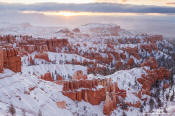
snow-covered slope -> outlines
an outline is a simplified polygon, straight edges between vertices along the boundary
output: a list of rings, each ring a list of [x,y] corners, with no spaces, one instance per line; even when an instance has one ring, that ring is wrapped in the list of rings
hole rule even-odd
[[[9,35],[7,34],[16,35],[31,35],[35,37],[49,38],[57,36],[56,32],[60,29],[64,28],[62,27],[46,27],[38,26],[34,26],[28,23],[17,24],[1,23],[0,26],[0,34],[3,35]]]
[[[112,111],[111,116],[120,116],[124,115],[133,116],[139,116],[145,113],[155,112],[156,113],[161,111],[161,108],[172,112],[174,105],[174,81],[173,74],[175,74],[175,60],[174,62],[175,54],[175,47],[169,42],[165,40],[162,40],[162,36],[155,36],[144,34],[140,34],[122,29],[117,25],[111,24],[86,24],[75,29],[62,27],[39,27],[33,26],[27,23],[22,24],[0,24],[0,35],[5,35],[9,34],[18,36],[1,36],[2,41],[1,46],[18,48],[20,54],[21,52],[22,69],[20,73],[14,73],[8,69],[4,69],[4,73],[0,73],[0,116],[10,115],[11,109],[14,108],[17,116],[42,116],[104,116],[103,112],[104,100],[98,105],[92,105],[86,101],[74,101],[62,94],[63,85],[64,81],[71,81],[78,71],[82,71],[88,81],[95,79],[111,79],[113,83],[117,83],[119,89],[126,91],[126,98],[124,99],[119,96],[120,103],[117,104],[117,108]],[[152,78],[152,74],[157,74],[156,72],[160,67],[164,67],[171,72],[170,78],[164,78],[161,80],[157,80],[153,85],[155,75]],[[41,75],[44,75],[49,72],[53,78],[53,82],[46,81],[41,79]],[[151,86],[151,90],[146,90],[150,94],[143,94],[139,96],[139,92],[144,92],[143,86]],[[127,105],[126,103],[135,104],[139,102],[141,107],[132,107],[121,108]],[[58,105],[58,103],[63,101],[66,103],[66,107],[61,109]],[[144,76],[146,84],[142,86],[143,85],[137,81]],[[34,56],[41,55],[43,54],[49,57],[47,61],[43,57],[38,58]],[[153,62],[145,62],[151,57],[153,57],[157,63]],[[155,65],[156,68],[152,68],[148,65]],[[61,76],[61,82],[57,78]],[[7,56],[11,55],[8,50]],[[144,62],[149,63],[143,66]],[[57,40],[63,40],[61,41],[57,42]]]
[[[10,111],[9,110],[12,104],[15,109],[16,113],[17,116],[23,116],[24,114],[27,116],[36,116],[42,114],[42,116],[50,116],[48,115],[57,116],[75,116],[80,115],[95,116],[93,115],[99,116],[103,116],[103,102],[99,105],[94,106],[84,101],[80,102],[73,101],[62,94],[62,85],[55,84],[55,83],[42,80],[37,78],[37,76],[27,74],[15,73],[7,69],[6,68],[3,74],[1,74],[0,83],[1,87],[0,88],[1,92],[0,93],[0,113],[2,116],[6,115],[10,115]],[[114,74],[103,78],[114,77],[115,75],[114,81],[122,82],[118,84],[122,89],[124,85],[126,89],[130,87],[125,83],[131,83],[131,86],[133,86],[132,82],[142,74],[142,69],[136,69],[138,68],[126,71],[119,71]],[[58,107],[56,103],[60,101],[66,101],[66,105],[67,105],[66,109],[62,109]],[[113,112],[111,116],[116,116],[116,114],[118,114],[122,115],[122,109],[118,108]],[[134,111],[130,111],[126,114],[132,113],[134,115],[139,114],[139,113],[138,109],[131,109]],[[131,94],[130,98],[127,98],[128,101],[133,101],[134,103],[134,99],[138,99]],[[129,78],[125,81],[123,81],[116,78],[124,79],[125,80],[126,75]],[[92,76],[92,74],[88,76],[92,78]],[[132,90],[135,91],[137,90]]]
[[[0,116],[11,115],[10,111],[11,105],[12,105],[15,110],[16,114],[16,116],[36,116],[40,115],[45,116],[74,116],[80,114],[94,115],[97,114],[98,116],[102,116],[103,115],[102,110],[102,106],[93,106],[88,103],[84,102],[77,103],[62,95],[62,85],[60,85],[50,82],[39,79],[35,76],[31,75],[20,74],[20,73],[16,74],[7,69],[6,69],[0,79],[1,90],[0,95]],[[57,106],[57,102],[59,102],[60,101],[66,101],[67,106],[66,109],[62,109]]]
[[[55,116],[59,114],[60,115],[71,115],[71,114],[68,110],[64,109],[59,109],[56,104],[57,101],[61,100],[61,98],[65,98],[66,99],[61,93],[61,86],[59,86],[53,83],[40,80],[35,77],[31,75],[22,75],[19,73],[16,74],[11,72],[10,70],[6,69],[3,76],[1,76],[0,81],[1,88],[0,89],[0,114],[1,116],[10,115],[9,111],[8,111],[10,106],[12,104],[16,111],[16,115],[19,116],[23,116],[25,112],[25,116],[34,116],[39,115],[40,111],[42,114],[42,116],[46,116],[51,115]],[[58,96],[60,97],[55,97]]]

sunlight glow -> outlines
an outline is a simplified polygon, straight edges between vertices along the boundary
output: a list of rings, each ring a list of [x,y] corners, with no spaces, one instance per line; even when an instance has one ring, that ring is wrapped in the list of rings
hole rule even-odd
[[[63,11],[59,12],[45,12],[42,14],[49,15],[56,15],[69,17],[72,16],[78,16],[83,15],[81,13],[77,12],[66,11]]]
[[[45,12],[31,11],[23,11],[21,12],[26,14],[29,13],[37,13],[46,15],[57,16],[63,16],[67,17],[76,16],[119,16],[117,15],[122,16],[137,16],[137,13],[106,13],[92,12],[77,12],[67,11],[53,12]]]
[[[169,14],[154,13],[107,13],[91,12],[76,12],[68,11],[52,12],[47,12],[31,11],[22,11],[22,13],[27,14],[31,13],[35,13],[51,16],[62,16],[66,17],[79,16],[138,16],[142,15],[155,16],[166,16]]]

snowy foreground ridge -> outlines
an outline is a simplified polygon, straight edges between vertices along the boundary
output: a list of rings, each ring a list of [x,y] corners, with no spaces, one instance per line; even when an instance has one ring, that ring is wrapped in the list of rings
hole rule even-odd
[[[175,114],[175,56],[175,46],[162,38],[164,37],[160,35],[151,35],[127,31],[119,26],[114,24],[87,24],[76,28],[56,27],[36,27],[26,23],[23,24],[1,24],[0,27],[0,116],[103,116],[107,115],[114,116],[137,116],[148,115],[153,116],[157,115],[166,116],[174,116]]]

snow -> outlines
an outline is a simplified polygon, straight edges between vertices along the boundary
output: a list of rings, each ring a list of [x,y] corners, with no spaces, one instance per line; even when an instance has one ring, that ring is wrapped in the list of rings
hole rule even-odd
[[[16,111],[16,115],[21,116],[23,111],[27,113],[26,115],[37,115],[40,109],[40,112],[41,110],[43,116],[53,115],[55,116],[59,114],[62,116],[64,115],[71,116],[71,114],[68,110],[64,109],[64,110],[57,107],[56,103],[56,99],[55,99],[51,96],[55,96],[55,94],[59,95],[59,97],[64,97],[59,91],[61,90],[59,86],[53,83],[40,80],[35,77],[31,75],[24,75],[26,76],[19,74],[14,74],[13,76],[4,78],[1,78],[0,81],[1,88],[0,89],[0,103],[3,105],[0,105],[0,114],[3,115],[9,115],[8,108],[11,103],[17,110]],[[4,75],[6,74],[10,71],[6,70],[4,71]],[[33,88],[34,86],[34,90],[30,91],[30,88]]]
[[[87,67],[85,66],[69,64],[65,64],[65,62],[70,62],[74,59],[79,62],[86,60],[87,61],[95,62],[95,60],[91,60],[82,56],[76,54],[62,53],[47,52],[51,62],[39,59],[35,59],[35,65],[30,65],[28,59],[31,55],[34,59],[34,55],[38,53],[36,51],[28,56],[22,56],[22,73],[15,73],[8,69],[5,69],[3,73],[0,74],[0,116],[9,115],[9,107],[12,103],[16,111],[16,116],[23,116],[24,112],[26,116],[35,116],[40,113],[44,116],[79,116],[77,115],[86,116],[104,116],[103,112],[103,108],[104,102],[99,105],[94,106],[84,101],[79,102],[73,101],[61,93],[63,86],[50,82],[42,80],[39,77],[50,71],[56,81],[56,75],[61,75],[65,80],[69,80],[77,70],[82,70],[84,74],[87,74]],[[27,23],[21,24],[0,24],[0,34],[3,35],[9,34],[16,35],[31,35],[37,38],[39,37],[49,39],[53,37],[62,38],[67,38],[72,45],[77,48],[80,54],[84,52],[91,53],[91,52],[98,53],[104,57],[108,57],[108,54],[102,52],[106,50],[110,51],[111,50],[107,45],[106,40],[116,40],[122,38],[124,39],[133,37],[142,39],[145,36],[143,35],[121,29],[118,36],[103,37],[101,33],[96,33],[91,31],[91,29],[96,28],[102,28],[104,29],[102,33],[107,33],[106,31],[109,27],[113,27],[118,25],[108,24],[90,24],[84,25],[79,27],[81,33],[74,33],[74,37],[69,37],[65,34],[58,31],[65,27],[37,27]],[[126,90],[127,94],[125,101],[130,102],[134,104],[138,101],[143,102],[133,94],[136,93],[142,88],[140,84],[135,80],[142,77],[140,76],[147,73],[141,68],[134,68],[127,70],[121,70],[114,73],[110,75],[105,76],[96,74],[96,76],[92,74],[88,75],[89,80],[96,78],[111,78],[113,82],[117,83],[119,88]],[[156,57],[156,59],[161,59],[162,55],[163,57],[171,59],[168,49],[165,49],[161,51],[154,51],[151,53],[139,52],[143,57],[152,55]],[[114,51],[119,53],[123,52],[121,48],[129,47],[133,48],[141,44],[119,44],[114,46]],[[175,87],[173,84],[172,88],[165,89],[164,95],[160,96],[161,101],[165,99],[167,94],[171,96],[173,95],[173,91],[175,91]],[[174,101],[167,100],[166,106],[162,107],[167,109],[168,112],[172,112],[175,106]],[[142,115],[139,111],[139,109],[131,107],[126,113],[128,115]],[[123,111],[120,107],[117,107],[111,115],[111,116],[122,115]],[[60,109],[56,103],[60,101],[65,101],[67,106],[66,109]],[[133,58],[136,64],[142,62],[127,53],[125,53],[127,57]],[[163,44],[167,45],[172,47],[172,45],[166,41],[163,41]],[[144,109],[146,113],[149,109],[148,102],[147,105]],[[162,111],[162,109],[158,109],[153,112],[157,113]],[[100,85],[95,88],[99,89],[104,87]],[[150,97],[145,95],[141,96],[150,99]],[[103,64],[96,64],[99,66],[103,66]],[[80,43],[80,47],[75,46]],[[122,60],[122,62],[126,63],[126,60]],[[19,36],[16,40],[20,41]],[[159,93],[163,94],[162,89]],[[13,44],[14,48],[17,44]],[[113,62],[115,62],[113,55]],[[162,44],[161,42],[156,44]],[[86,43],[87,46],[83,45]],[[161,84],[163,85],[163,81]]]
[[[57,36],[56,32],[60,29],[64,27],[48,27],[34,26],[28,23],[14,24],[1,23],[0,26],[0,34],[2,35],[6,35],[10,34],[15,35],[30,35],[34,37],[49,38],[51,38]]]
[[[93,106],[88,103],[83,101],[78,103],[75,100],[75,102],[68,98],[63,95],[62,94],[62,85],[58,85],[54,83],[38,79],[36,76],[24,74],[14,74],[13,76],[0,79],[0,86],[1,84],[0,93],[0,116],[9,115],[9,111],[8,111],[11,104],[13,104],[14,107],[16,111],[16,115],[19,116],[23,116],[24,112],[26,116],[31,116],[38,115],[40,111],[42,115],[42,116],[46,116],[50,115],[55,116],[72,116],[76,114],[81,114],[81,115],[85,114],[89,115],[93,115],[97,114],[99,116],[103,116],[103,110],[102,112],[103,106],[103,102],[99,105]],[[59,101],[66,101],[67,107],[66,109],[60,109],[55,103]],[[8,75],[9,70],[5,70],[3,75]],[[30,91],[30,88],[34,88],[35,89]]]
[[[43,116],[53,115],[56,116],[62,116],[67,115],[65,116],[80,115],[87,114],[88,116],[91,115],[103,116],[103,102],[99,105],[92,106],[92,105],[88,103],[83,101],[81,102],[72,101],[72,100],[66,97],[61,93],[62,89],[62,85],[58,85],[54,83],[38,79],[37,76],[28,73],[27,71],[35,72],[36,70],[41,72],[39,73],[41,73],[45,70],[49,69],[55,66],[50,64],[50,66],[38,65],[40,67],[34,66],[23,67],[23,69],[22,73],[16,73],[16,74],[11,71],[6,69],[2,75],[0,81],[1,88],[0,97],[0,112],[3,116],[4,115],[8,114],[9,105],[12,103],[16,110],[16,115],[21,116],[23,116],[22,115],[24,111],[27,116],[37,115],[40,111],[41,112]],[[134,83],[135,78],[139,78],[140,77],[142,73],[146,73],[140,68],[136,68],[129,70],[125,70],[119,71],[113,74],[108,76],[100,77],[101,78],[108,78],[112,77],[113,81],[118,83],[119,88],[128,90],[129,86],[127,86],[130,81],[131,85],[135,84]],[[59,101],[66,101],[67,106],[66,109],[61,109],[57,107],[56,102],[58,102]],[[129,94],[129,90],[128,92],[129,96],[126,100],[126,101],[135,102],[139,100],[132,94]],[[111,116],[115,116],[119,109],[116,109],[112,114]],[[11,77],[2,78],[4,77],[2,76],[8,76],[10,73]],[[97,86],[97,88],[103,88],[103,86]],[[134,91],[134,89],[130,88],[131,89],[130,93]],[[31,91],[30,88],[35,88]],[[95,76],[94,76],[94,78],[100,78]],[[93,75],[87,75],[89,76],[87,77],[91,76]],[[134,115],[137,111],[134,113],[132,112]],[[119,113],[122,114],[122,112]]]
[[[56,75],[60,75],[63,76],[64,79],[68,79],[71,75],[72,77],[74,73],[79,70],[83,71],[83,74],[87,74],[87,67],[79,65],[65,64],[66,61],[72,61],[72,59],[76,59],[77,61],[81,62],[85,59],[88,61],[94,61],[92,60],[87,59],[78,55],[72,54],[58,53],[48,52],[48,55],[51,62],[48,62],[41,59],[35,59],[35,64],[38,64],[36,65],[29,65],[28,56],[26,56],[22,57],[22,63],[23,61],[22,69],[22,73],[25,74],[33,74],[39,77],[42,75],[43,75],[48,72],[52,72],[50,73],[53,74],[55,79],[56,79]],[[34,58],[34,55],[37,53],[34,53],[30,55]]]
[[[41,65],[37,65],[27,66],[28,67],[24,66],[22,68],[22,73],[25,74],[33,74],[38,76],[39,78],[42,74],[43,75],[48,72],[52,72],[50,73],[54,75],[58,74],[62,76],[63,76],[64,79],[68,79],[70,77],[68,76],[73,76],[74,73],[79,70],[82,70],[84,74],[87,74],[87,68],[80,65],[64,64],[39,64]]]
[[[2,116],[6,115],[10,115],[8,110],[10,106],[12,103],[16,111],[16,115],[19,116],[23,116],[24,112],[26,116],[34,116],[39,114],[39,112],[44,116],[49,116],[47,115],[56,116],[72,116],[76,114],[83,115],[83,114],[92,115],[103,116],[103,102],[99,105],[97,105],[93,106],[88,103],[83,101],[78,103],[62,95],[62,85],[58,85],[54,83],[38,79],[36,76],[27,74],[23,74],[17,73],[10,77],[5,77],[7,78],[0,79],[0,86],[1,84],[0,93],[0,113]],[[59,101],[66,101],[67,107],[66,109],[60,109],[55,103]],[[9,70],[5,70],[3,74],[8,75]],[[31,91],[30,88],[35,88]]]
[[[76,59],[76,61],[81,62],[85,61],[84,60],[88,61],[92,61],[95,62],[95,60],[90,60],[81,56],[80,56],[76,54],[72,54],[62,53],[58,53],[48,52],[49,59],[52,61],[56,61],[56,63],[59,63],[59,61],[64,61],[62,62],[69,61],[69,62],[73,60],[71,59]]]
[[[11,77],[9,76],[16,74],[14,72],[8,69],[7,69],[3,71],[5,72],[0,74],[0,79],[7,77]]]
[[[132,68],[134,69],[126,70],[122,70],[118,71],[111,75],[105,76],[100,75],[98,76],[90,75],[87,77],[91,79],[96,78],[111,78],[113,82],[117,82],[119,89],[123,89],[127,91],[127,98],[126,96],[125,101],[130,102],[135,104],[138,100],[139,101],[141,100],[133,94],[136,93],[141,89],[141,85],[136,81],[139,77],[140,79],[142,74],[146,74],[146,73],[143,68]]]

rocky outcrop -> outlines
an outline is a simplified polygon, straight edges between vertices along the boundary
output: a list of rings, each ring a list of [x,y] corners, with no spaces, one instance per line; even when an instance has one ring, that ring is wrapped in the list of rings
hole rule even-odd
[[[62,109],[66,109],[66,102],[64,101],[59,101],[58,103],[57,101],[57,106]]]
[[[49,58],[47,53],[40,53],[36,54],[34,58],[36,59],[36,58],[44,60],[48,62],[50,62]]]
[[[147,66],[148,66],[152,69],[154,69],[158,68],[158,65],[156,59],[154,57],[150,57],[144,61],[141,65],[142,67]]]
[[[54,81],[52,76],[50,72],[45,73],[43,76],[42,74],[40,78],[44,80],[53,82]]]
[[[4,68],[8,68],[13,71],[16,72],[21,72],[21,58],[22,57],[18,56],[18,50],[13,48],[4,48],[3,51],[4,67]]]
[[[16,36],[10,35],[5,35],[1,36],[0,34],[0,39],[1,41],[5,41],[5,42],[13,44],[15,42],[16,38]]]
[[[34,65],[35,63],[33,58],[32,57],[31,55],[28,59],[28,60],[30,64],[30,65]]]
[[[133,38],[126,38],[124,39],[118,39],[118,42],[121,44],[134,44],[142,42],[139,40],[141,39]]]
[[[147,44],[143,45],[145,44],[140,45],[140,48],[145,50],[146,51],[150,53],[154,50],[158,50],[158,49],[155,43],[150,43],[152,44]]]
[[[136,108],[140,108],[141,106],[141,104],[138,100],[135,104],[131,103],[127,103],[128,106],[131,106]]]
[[[87,75],[84,75],[82,71],[80,70],[78,71],[76,71],[73,76],[72,78],[75,80],[82,80],[80,79],[86,80],[87,79]]]
[[[148,35],[145,39],[144,37],[144,41],[147,42],[156,43],[158,41],[162,41],[163,40],[163,36],[161,35],[153,35],[149,36]]]
[[[0,73],[4,72],[3,71],[4,65],[3,53],[3,50],[0,46]]]
[[[125,99],[126,97],[126,91],[124,90],[119,89],[117,83],[113,83],[111,79],[94,79],[92,80],[88,80],[70,81],[65,81],[63,85],[63,92],[62,90],[63,95],[64,95],[75,101],[80,101],[84,100],[84,101],[88,102],[93,105],[99,105],[102,101],[106,101],[104,103],[104,114],[109,115],[115,109],[116,109],[117,104],[121,103],[120,102],[118,97],[120,96],[121,98]]]
[[[168,83],[164,83],[163,88],[166,89],[170,86],[169,85]]]
[[[105,97],[105,90],[102,86],[102,88],[98,88],[97,86],[98,84],[98,80],[82,80],[78,81],[72,81],[64,82],[63,93],[66,97],[67,96],[73,100],[75,100],[79,101],[83,100],[92,104],[93,105],[97,105],[101,103],[101,101],[104,101]]]
[[[13,48],[9,47],[0,47],[0,72],[3,72],[3,68],[7,68],[15,72],[21,72],[21,58],[18,54],[18,49]]]
[[[127,64],[128,67],[132,67],[134,64],[134,59],[133,58],[129,58]]]
[[[43,53],[48,51],[57,52],[61,52],[62,48],[65,47],[69,47],[69,43],[67,39],[43,39],[41,38],[35,39],[31,37],[25,36],[27,37],[21,37],[22,39],[23,40],[18,43],[18,46],[20,49],[21,54],[25,54],[29,53],[30,54],[35,51],[40,52],[38,53]]]
[[[34,45],[23,45],[25,46],[21,46],[21,52],[24,52],[22,53],[27,52],[30,54],[36,50]]]
[[[113,103],[111,97],[109,96],[109,92],[106,93],[106,98],[104,104],[103,112],[106,116],[107,115],[111,114],[111,109],[113,109]],[[115,102],[114,104],[116,105]]]
[[[160,81],[170,77],[170,72],[166,69],[163,67],[158,68],[157,62],[155,58],[151,57],[146,60],[145,61],[141,66],[149,66],[150,68],[150,70],[146,69],[143,69],[148,73],[146,74],[142,74],[142,77],[137,79],[138,82],[142,85],[142,89],[139,94],[139,95],[141,99],[141,94],[145,94],[150,95],[150,92],[151,88],[156,81]],[[167,84],[166,85],[165,83],[164,88],[167,88]]]
[[[130,48],[132,47],[126,47],[128,48],[123,48],[123,50],[127,52],[131,55],[135,57],[135,58],[139,60],[140,58],[139,52],[138,51],[138,47]]]
[[[126,59],[126,55],[123,53],[120,54],[120,55],[122,59]]]
[[[115,94],[117,93],[113,92],[112,93],[106,92],[106,98],[104,103],[103,112],[105,115],[110,115],[114,109],[115,110],[117,108],[117,104],[121,103],[120,102],[118,97],[119,96]]]
[[[46,44],[44,43],[40,43],[36,44],[37,43],[30,45],[31,44],[27,45],[22,45],[21,48],[21,52],[28,52],[30,54],[35,51],[39,52],[40,53],[47,52],[48,50],[48,48]]]
[[[68,46],[69,46],[69,43],[67,39],[50,39],[46,41],[47,47],[48,45],[48,50],[50,51],[57,52],[55,51],[60,52],[61,52],[61,48]]]
[[[72,31],[76,33],[80,33],[80,29],[78,28],[74,28]]]
[[[96,79],[94,80],[86,80],[72,81],[68,81],[64,82],[63,92],[64,91],[75,90],[81,88],[86,88],[90,89],[95,88],[98,84],[98,80]]]
[[[63,84],[63,77],[61,75],[57,75],[57,77],[56,84],[61,85]]]

